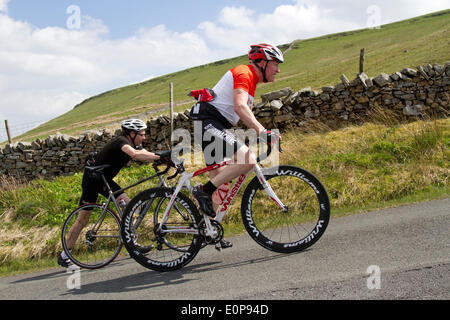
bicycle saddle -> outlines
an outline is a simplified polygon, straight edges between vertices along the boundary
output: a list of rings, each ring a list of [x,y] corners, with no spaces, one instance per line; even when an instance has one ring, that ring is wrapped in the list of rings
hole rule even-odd
[[[106,164],[107,165],[93,166],[86,166],[85,168],[88,172],[93,173],[99,173],[103,171],[105,169],[110,167],[110,165]]]

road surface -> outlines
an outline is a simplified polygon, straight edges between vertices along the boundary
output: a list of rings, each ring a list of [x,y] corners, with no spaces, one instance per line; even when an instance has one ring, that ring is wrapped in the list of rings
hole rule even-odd
[[[247,234],[233,238],[234,247],[219,253],[212,247],[204,248],[187,267],[173,273],[158,273],[144,268],[129,258],[121,258],[102,270],[68,273],[61,268],[38,273],[0,279],[0,299],[14,299],[85,300],[90,299],[175,300],[266,300],[365,299],[431,299],[448,300],[450,296],[450,198],[425,203],[332,219],[324,236],[306,252],[289,255],[277,254],[259,247]]]

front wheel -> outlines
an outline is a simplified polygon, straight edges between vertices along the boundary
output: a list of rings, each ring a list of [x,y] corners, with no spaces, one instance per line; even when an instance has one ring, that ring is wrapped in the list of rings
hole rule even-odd
[[[146,268],[161,272],[173,271],[183,267],[194,259],[200,249],[202,240],[198,232],[198,226],[200,222],[200,216],[197,209],[191,200],[180,192],[176,197],[168,218],[162,222],[164,213],[170,202],[174,190],[163,188],[155,188],[143,192],[133,198],[126,208],[122,217],[121,234],[126,248],[133,259]]]
[[[330,218],[330,202],[325,188],[317,178],[306,170],[292,166],[281,166],[276,169],[272,168],[265,178],[277,196],[286,207],[284,211],[269,196],[257,177],[253,179],[246,189],[242,200],[241,213],[245,227],[250,236],[260,245],[272,251],[283,253],[290,253],[304,250],[312,245],[322,236],[326,229]]]

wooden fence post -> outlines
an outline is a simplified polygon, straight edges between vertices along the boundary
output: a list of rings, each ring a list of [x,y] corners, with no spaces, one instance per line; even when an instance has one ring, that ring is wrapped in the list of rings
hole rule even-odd
[[[170,83],[170,118],[171,126],[170,143],[173,148],[172,142],[172,140],[174,129],[174,110],[173,91],[173,83]]]
[[[365,55],[365,49],[363,49],[365,48],[361,49],[360,56],[360,67],[359,74],[362,74],[364,71]]]
[[[12,139],[10,133],[8,122],[8,120],[5,120],[5,126],[8,138],[9,145],[10,144],[12,144]]]

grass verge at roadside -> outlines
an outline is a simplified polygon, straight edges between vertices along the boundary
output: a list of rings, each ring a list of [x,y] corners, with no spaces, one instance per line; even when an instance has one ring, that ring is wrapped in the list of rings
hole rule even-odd
[[[333,132],[325,127],[316,128],[310,133],[300,133],[296,131],[288,131],[283,134],[283,152],[280,156],[280,163],[300,166],[315,174],[324,184],[329,194],[332,207],[332,217],[441,198],[450,196],[449,178],[450,174],[450,119],[432,121],[419,121],[408,124],[399,124],[394,122],[368,123],[358,127],[351,127]],[[0,277],[26,272],[56,267],[56,255],[61,251],[60,236],[61,227],[66,217],[77,205],[81,190],[81,173],[70,177],[60,177],[51,181],[37,180],[27,184],[23,184],[10,178],[0,177]],[[240,215],[240,200],[233,204],[229,215],[224,220],[226,237],[244,232]],[[116,180],[121,185],[127,185],[153,173],[150,166],[132,167],[122,170]],[[130,196],[155,185],[156,181],[145,184],[131,191]]]

